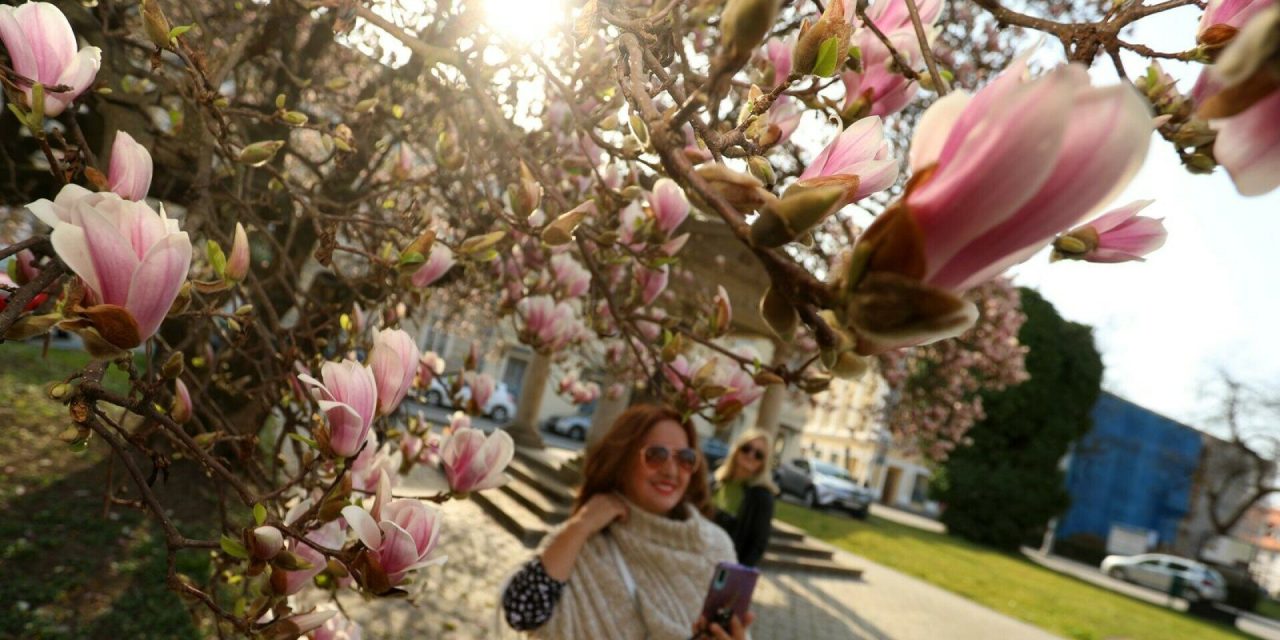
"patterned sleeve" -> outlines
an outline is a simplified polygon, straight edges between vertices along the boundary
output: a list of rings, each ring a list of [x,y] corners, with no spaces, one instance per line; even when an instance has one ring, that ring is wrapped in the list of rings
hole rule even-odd
[[[547,574],[540,557],[534,557],[521,568],[513,577],[503,593],[502,603],[506,619],[512,628],[519,631],[526,631],[538,628],[549,620],[560,597],[566,583],[556,580]]]

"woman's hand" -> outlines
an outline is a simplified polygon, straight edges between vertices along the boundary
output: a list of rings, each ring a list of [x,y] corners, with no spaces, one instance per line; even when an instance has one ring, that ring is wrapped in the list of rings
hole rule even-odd
[[[589,536],[600,531],[615,521],[625,522],[629,515],[628,507],[619,497],[613,494],[596,494],[589,499],[573,517],[573,523]]]
[[[744,621],[740,621],[737,616],[733,616],[730,622],[730,627],[728,631],[716,623],[707,624],[705,617],[700,617],[693,627],[694,639],[711,638],[715,640],[745,640],[747,630],[756,619],[755,613],[748,611]]]

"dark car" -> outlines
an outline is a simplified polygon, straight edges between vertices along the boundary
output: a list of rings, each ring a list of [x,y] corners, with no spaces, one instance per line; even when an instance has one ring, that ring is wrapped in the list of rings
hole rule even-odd
[[[722,464],[729,452],[729,447],[726,442],[713,436],[705,439],[701,442],[702,451],[708,463],[709,469],[713,470]]]

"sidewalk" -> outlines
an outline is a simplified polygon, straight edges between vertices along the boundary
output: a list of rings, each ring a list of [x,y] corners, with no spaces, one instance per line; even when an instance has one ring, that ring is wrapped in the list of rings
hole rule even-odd
[[[853,638],[877,640],[1013,638],[1035,640],[1055,637],[933,586],[841,551],[848,563],[865,569],[864,580],[850,580],[801,572],[767,572],[758,586],[752,607],[759,618],[752,631],[754,639],[835,640]],[[419,637],[446,639],[479,638],[516,638],[497,617],[502,582],[532,554],[470,501],[458,501],[443,505],[444,526],[439,547],[449,556],[446,564],[419,571],[419,583],[410,587],[411,598],[366,600],[351,592],[340,599],[349,615],[363,625],[366,639],[377,640]]]

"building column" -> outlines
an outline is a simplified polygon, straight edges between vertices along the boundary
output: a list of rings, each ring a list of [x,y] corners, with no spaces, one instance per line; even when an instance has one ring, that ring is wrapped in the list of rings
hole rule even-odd
[[[627,409],[630,404],[632,393],[632,385],[624,383],[622,392],[615,399],[610,399],[607,394],[602,394],[593,413],[591,426],[587,438],[587,447],[591,446],[604,436],[615,420]],[[612,382],[605,386],[606,391]]]
[[[786,397],[786,384],[772,384],[767,386],[759,402],[755,427],[776,438],[779,425],[781,413]],[[790,356],[790,345],[775,340],[771,361],[772,365],[782,364]]]
[[[540,449],[545,447],[536,423],[551,372],[552,358],[546,354],[535,352],[522,378],[520,395],[514,420],[505,429],[512,438],[517,446]]]

